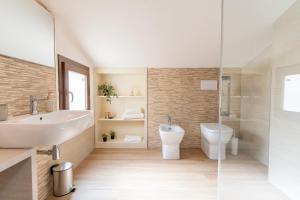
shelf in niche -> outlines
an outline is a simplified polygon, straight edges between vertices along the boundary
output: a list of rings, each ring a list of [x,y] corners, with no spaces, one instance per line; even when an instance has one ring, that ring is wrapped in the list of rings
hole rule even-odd
[[[96,119],[95,128],[96,148],[147,148],[147,116],[142,119],[131,119],[126,120],[122,119],[122,115],[126,109],[135,108],[139,108],[143,109],[144,113],[147,113],[147,69],[124,68],[120,69],[107,69],[103,68],[94,71],[95,78],[94,87],[97,88],[97,86],[106,82],[111,83],[116,89],[118,97],[112,97],[112,103],[106,102],[107,98],[101,93],[96,92],[94,97],[95,101],[95,111]],[[142,136],[143,138],[142,142],[136,143],[127,143],[123,141],[124,139],[125,133],[131,134],[136,133]],[[103,142],[100,134],[104,131],[115,130],[117,133],[117,138],[114,140],[108,140],[107,142]],[[117,116],[113,119],[105,119],[104,112],[110,111]],[[135,97],[131,94],[137,95]]]
[[[135,71],[119,71],[115,72],[111,71],[102,71],[102,72],[100,71],[96,72],[96,74],[101,75],[125,75],[125,76],[128,75],[128,76],[131,75],[141,75],[145,76],[146,74],[146,72],[144,71],[137,71],[133,70]]]
[[[119,137],[121,138],[117,138],[113,140],[109,139],[105,142],[104,142],[101,140],[97,141],[100,143],[118,143],[133,144],[138,144],[143,143],[143,140],[140,141],[142,142],[126,142],[124,141],[124,137]]]
[[[226,122],[225,121],[227,122],[230,121],[232,122],[237,121],[241,121],[241,118],[233,117],[226,117],[222,116],[222,121]]]
[[[117,118],[111,119],[99,118],[98,121],[111,122],[143,122],[146,120],[144,119],[125,119]]]
[[[231,98],[241,98],[241,96],[240,96],[234,95],[236,96],[231,96]]]
[[[96,143],[96,147],[101,148],[145,148],[145,141],[143,140],[140,142],[136,143],[124,142],[124,138],[122,136],[121,138],[117,138],[113,140],[109,140],[106,142],[101,141],[103,140],[98,140]]]
[[[116,97],[112,97],[115,99],[118,98],[143,98],[146,96],[120,96]],[[106,98],[106,96],[100,96],[98,95],[99,98]]]

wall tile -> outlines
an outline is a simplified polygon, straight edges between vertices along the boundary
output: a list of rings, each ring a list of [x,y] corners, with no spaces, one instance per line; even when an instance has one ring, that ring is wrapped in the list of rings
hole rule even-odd
[[[15,116],[27,114],[30,114],[30,95],[36,96],[40,98],[43,98],[49,95],[50,99],[56,99],[56,72],[54,68],[43,66],[18,59],[8,57],[4,56],[0,56],[0,103],[8,103],[8,116]],[[40,101],[38,106],[39,111],[46,111],[46,101]]]
[[[217,122],[218,118],[218,90],[212,91],[200,91],[200,80],[219,80],[219,68],[171,68],[149,68],[148,71],[148,148],[157,148],[161,147],[161,142],[158,130],[160,124],[167,123],[167,115],[171,115],[173,122],[181,126],[185,129],[185,135],[181,145],[182,148],[200,148],[200,123],[211,122]]]

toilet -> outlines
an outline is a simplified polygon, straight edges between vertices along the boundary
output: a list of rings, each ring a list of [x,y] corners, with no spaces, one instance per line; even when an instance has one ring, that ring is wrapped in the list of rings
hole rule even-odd
[[[200,124],[201,134],[201,148],[202,150],[208,157],[209,158],[214,160],[218,160],[218,156],[219,138],[220,133],[219,124],[217,123],[202,123]],[[227,126],[223,125],[221,125],[221,137],[220,152],[220,156],[221,160],[227,159],[226,158],[226,145],[230,140],[233,134],[233,129]]]
[[[170,125],[162,124],[161,126],[160,124],[159,131],[160,135],[162,144],[162,151],[163,159],[180,159],[180,144],[184,136],[185,131],[184,130],[184,129],[177,125]]]

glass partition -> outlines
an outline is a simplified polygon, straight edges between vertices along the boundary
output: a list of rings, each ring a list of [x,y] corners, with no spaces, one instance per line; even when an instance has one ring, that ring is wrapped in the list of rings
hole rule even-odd
[[[219,146],[226,145],[225,158],[219,161],[219,200],[294,200],[299,199],[300,173],[300,122],[300,28],[300,0],[273,1],[265,0],[242,1],[224,0],[223,9],[223,44],[221,88],[221,134]],[[227,137],[231,137],[230,141],[223,140]],[[219,153],[224,153],[220,147]],[[228,132],[228,126],[232,131]]]

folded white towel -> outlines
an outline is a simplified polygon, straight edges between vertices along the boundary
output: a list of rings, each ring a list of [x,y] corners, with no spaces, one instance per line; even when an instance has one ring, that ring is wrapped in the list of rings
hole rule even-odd
[[[144,114],[143,113],[133,114],[128,114],[124,113],[122,116],[123,119],[143,119],[144,118]]]
[[[142,136],[130,135],[126,135],[124,139],[124,142],[129,143],[138,143],[142,142]]]
[[[126,109],[124,113],[125,114],[131,115],[132,114],[138,114],[142,113],[141,110],[141,108],[133,108],[129,109]]]

